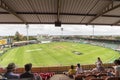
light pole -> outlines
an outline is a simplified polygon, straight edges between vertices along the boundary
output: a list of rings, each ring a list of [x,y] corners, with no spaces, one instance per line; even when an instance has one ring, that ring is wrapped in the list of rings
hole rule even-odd
[[[93,26],[92,37],[93,39],[94,37],[94,28],[95,26],[93,24],[92,28]]]
[[[29,33],[28,32],[29,26],[30,25],[26,24],[27,36],[27,41],[29,41]]]

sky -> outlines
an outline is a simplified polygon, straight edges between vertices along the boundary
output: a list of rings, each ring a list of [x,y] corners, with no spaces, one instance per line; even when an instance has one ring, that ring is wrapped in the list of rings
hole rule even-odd
[[[35,35],[40,34],[45,35],[43,34],[52,35],[119,35],[120,37],[120,26],[99,26],[101,25],[97,26],[94,26],[94,29],[92,25],[63,25],[60,27],[55,27],[54,25],[50,24],[31,24],[29,25],[28,34],[31,35]],[[27,32],[26,25],[22,24],[0,24],[0,36],[10,36],[15,35],[15,34],[17,30],[20,34],[27,35]],[[63,28],[63,31],[61,31],[61,28]]]

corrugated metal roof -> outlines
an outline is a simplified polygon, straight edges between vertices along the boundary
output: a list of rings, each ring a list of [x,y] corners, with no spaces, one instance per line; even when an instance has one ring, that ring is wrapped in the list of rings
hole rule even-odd
[[[1,14],[0,17],[0,22],[7,22],[5,23],[9,22],[13,23],[14,22],[23,22],[14,16],[15,15],[9,14]]]
[[[18,15],[23,18],[25,21],[32,22],[39,22],[39,20],[36,15],[30,14],[32,15],[23,14]]]
[[[59,19],[63,22],[61,23],[79,23],[82,19],[84,16],[76,16],[64,15],[66,16],[61,16],[61,19]]]
[[[16,12],[33,12],[33,11],[30,5],[28,0],[4,0],[4,1],[9,7],[10,5],[10,9],[11,8]]]
[[[118,8],[113,10],[105,14],[108,15],[115,15],[120,16],[120,7]]]
[[[0,7],[0,12],[7,12],[7,11],[1,8]]]
[[[107,17],[99,17],[99,18],[92,22],[93,23],[106,24],[112,24],[119,20],[119,18],[115,18]]]
[[[17,23],[30,24],[30,23],[34,24],[38,23],[39,24],[47,23],[49,24],[53,24],[57,21],[61,22],[63,24],[76,24],[99,25],[120,25],[120,0],[0,0],[0,23]],[[3,15],[4,17],[1,16]]]

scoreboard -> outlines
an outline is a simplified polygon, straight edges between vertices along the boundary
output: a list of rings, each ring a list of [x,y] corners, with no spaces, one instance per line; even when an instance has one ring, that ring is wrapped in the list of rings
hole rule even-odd
[[[12,39],[10,38],[6,39],[1,39],[0,41],[0,45],[6,45],[7,44],[8,45],[12,43]]]
[[[7,39],[1,39],[0,41],[0,45],[4,45],[7,44]]]

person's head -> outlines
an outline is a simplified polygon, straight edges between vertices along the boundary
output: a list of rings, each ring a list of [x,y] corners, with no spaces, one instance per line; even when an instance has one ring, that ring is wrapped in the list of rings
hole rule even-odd
[[[98,60],[100,60],[100,57],[98,57]]]
[[[14,71],[16,66],[15,63],[9,63],[6,69],[7,69],[7,72],[13,72]]]
[[[114,59],[114,64],[116,65],[120,65],[120,60],[116,59],[115,61]]]
[[[100,61],[101,60],[100,57],[96,58]]]
[[[75,66],[71,65],[71,69],[74,69],[74,67]]]
[[[78,62],[77,67],[81,68],[80,67],[80,64]]]
[[[26,64],[25,65],[25,71],[27,72],[31,70],[32,66],[32,64],[30,63]]]

